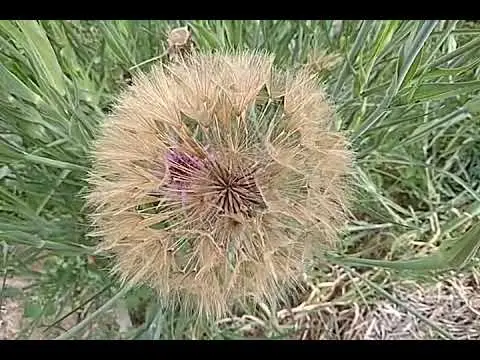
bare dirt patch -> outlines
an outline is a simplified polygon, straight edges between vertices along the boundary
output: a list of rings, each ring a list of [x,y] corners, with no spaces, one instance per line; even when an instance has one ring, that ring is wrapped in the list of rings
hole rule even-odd
[[[0,309],[0,340],[4,340],[15,339],[22,325],[23,313],[23,307],[21,301],[15,298],[5,297],[2,302],[2,305]],[[18,278],[12,278],[6,280],[6,287],[21,289],[28,285],[28,281]]]

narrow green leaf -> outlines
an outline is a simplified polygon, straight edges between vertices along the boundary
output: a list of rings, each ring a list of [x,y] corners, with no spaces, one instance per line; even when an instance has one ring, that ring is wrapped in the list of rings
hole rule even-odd
[[[195,22],[191,24],[192,26],[192,32],[199,47],[203,49],[219,49],[222,45],[218,37],[214,36],[209,28],[204,25]]]
[[[374,23],[373,21],[362,21],[358,34],[348,55],[346,60],[343,65],[342,69],[336,83],[333,93],[334,97],[338,96],[350,71],[350,66],[355,63],[357,56],[361,49],[365,44],[366,39],[369,32]]]
[[[462,82],[448,83],[444,83],[438,82],[422,84],[417,86],[411,101],[430,101],[439,100],[454,96],[460,95],[466,93],[472,93],[476,92],[480,90],[480,80],[473,80],[475,81]]]
[[[470,112],[473,115],[478,115],[480,112],[480,97],[476,97],[472,99],[465,104],[465,107],[469,113]]]
[[[123,65],[128,66],[133,66],[136,62],[134,56],[128,47],[128,41],[125,37],[119,30],[115,22],[107,21],[101,21],[100,25],[108,45],[112,51],[113,55],[120,60]]]
[[[35,104],[39,104],[42,100],[40,96],[23,83],[20,79],[10,71],[2,64],[0,62],[0,82],[2,87],[11,94],[18,96],[22,98]]]
[[[53,159],[35,155],[31,154],[26,154],[25,156],[25,160],[33,163],[46,165],[48,166],[65,169],[86,171],[86,168],[80,165],[75,164]]]
[[[407,260],[387,261],[388,260],[365,259],[347,256],[328,255],[331,260],[342,265],[366,267],[376,267],[394,270],[407,271],[442,271],[454,269],[460,270],[467,265],[470,260],[474,257],[480,248],[480,223],[476,223],[469,231],[453,240],[445,241],[435,253],[424,257]]]
[[[441,118],[436,120],[423,123],[415,129],[411,135],[398,142],[396,146],[398,148],[415,142],[422,138],[427,134],[433,132],[441,126],[451,125],[462,121],[470,117],[470,115],[465,108],[461,108]]]
[[[376,125],[379,121],[387,115],[386,110],[390,104],[394,96],[396,96],[402,85],[407,74],[426,41],[436,25],[438,21],[426,21],[416,34],[412,33],[412,40],[404,45],[401,51],[397,66],[397,71],[392,79],[389,87],[382,101],[370,115],[364,121],[356,131],[352,137],[352,142],[356,142],[360,138],[371,128]]]
[[[25,41],[25,37],[15,24],[15,22],[11,20],[0,20],[0,30],[4,32],[10,39],[14,39],[17,42],[23,42]]]
[[[79,244],[71,242],[59,242],[47,240],[44,240],[35,235],[29,233],[18,231],[4,231],[0,229],[0,238],[8,242],[6,243],[19,245],[20,244],[34,247],[38,249],[54,251],[62,255],[69,256],[90,254],[91,255],[95,254],[95,249]]]
[[[131,287],[126,285],[125,287],[121,288],[117,293],[98,309],[92,313],[79,323],[74,326],[66,332],[55,339],[56,340],[65,340],[71,338],[77,334],[86,327],[89,323],[109,309],[114,305],[116,301],[123,297],[129,291]]]
[[[435,21],[429,20],[424,22],[422,26],[412,41],[411,44],[407,42],[403,48],[401,54],[401,56],[399,60],[398,73],[396,88],[393,93],[396,94],[403,84],[406,76],[415,60],[417,56],[420,52],[430,35],[433,31],[438,22],[439,21],[433,20]]]
[[[108,283],[105,287],[100,290],[76,307],[49,325],[47,327],[44,331],[45,332],[52,328],[73,314],[82,309],[102,294],[111,288],[113,284],[112,283]]]
[[[52,87],[63,97],[66,93],[66,86],[64,78],[64,74],[57,60],[57,58],[42,26],[37,21],[31,20],[18,21],[19,26],[24,34],[30,49],[34,55],[36,61],[37,61],[36,65],[42,69],[46,79],[47,79]]]
[[[430,63],[426,63],[425,66],[432,68],[436,67],[456,58],[472,50],[480,48],[480,37],[476,37],[475,39],[451,52],[438,58]]]

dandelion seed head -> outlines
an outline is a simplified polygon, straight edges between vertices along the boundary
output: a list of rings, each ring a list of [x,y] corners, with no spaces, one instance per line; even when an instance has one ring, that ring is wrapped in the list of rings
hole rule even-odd
[[[88,197],[97,236],[101,237],[100,250],[111,252],[115,258],[115,270],[125,282],[151,285],[168,303],[179,304],[200,315],[215,318],[225,315],[233,304],[253,299],[275,303],[300,283],[305,262],[314,255],[335,244],[339,229],[344,224],[351,156],[345,137],[332,129],[333,110],[325,94],[308,71],[284,73],[274,68],[272,57],[256,52],[241,52],[232,54],[193,54],[187,59],[166,67],[158,66],[150,73],[138,75],[129,89],[119,97],[114,111],[106,121],[94,152],[95,162],[89,181],[93,189]]]

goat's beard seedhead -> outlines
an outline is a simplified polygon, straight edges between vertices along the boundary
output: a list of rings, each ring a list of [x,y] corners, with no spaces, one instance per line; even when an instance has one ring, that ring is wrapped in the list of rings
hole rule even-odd
[[[239,53],[231,55],[211,55],[193,54],[188,61],[166,67],[157,67],[151,74],[138,76],[133,84],[120,98],[114,112],[106,122],[94,153],[95,163],[89,180],[92,186],[89,198],[97,235],[103,237],[99,248],[113,253],[116,259],[115,271],[131,284],[149,284],[172,306],[178,303],[200,315],[215,318],[225,315],[231,305],[251,298],[273,304],[301,280],[305,260],[334,244],[339,229],[345,220],[346,178],[350,169],[350,155],[343,135],[331,129],[332,112],[323,92],[309,73],[302,71],[291,74],[280,73],[274,68],[270,57],[256,53]]]

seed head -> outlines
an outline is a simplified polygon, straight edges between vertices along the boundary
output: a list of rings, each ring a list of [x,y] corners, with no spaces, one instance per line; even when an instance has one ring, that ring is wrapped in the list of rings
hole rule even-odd
[[[116,260],[115,270],[124,280],[134,284],[149,284],[170,304],[179,303],[201,315],[216,319],[225,314],[232,305],[252,297],[273,304],[302,278],[304,262],[326,247],[334,245],[338,230],[345,220],[346,180],[350,167],[350,153],[343,135],[331,129],[333,113],[324,93],[309,72],[283,73],[273,67],[271,57],[258,53],[247,52],[230,54],[193,54],[187,59],[166,67],[158,66],[149,74],[138,75],[129,89],[120,97],[113,113],[106,121],[94,152],[95,162],[90,179],[92,190],[88,198],[98,235],[102,237],[99,249],[113,253]]]

